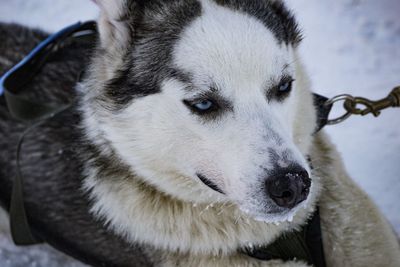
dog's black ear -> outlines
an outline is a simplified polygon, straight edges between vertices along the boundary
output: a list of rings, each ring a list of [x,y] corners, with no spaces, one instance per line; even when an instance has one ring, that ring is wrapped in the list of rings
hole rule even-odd
[[[131,23],[136,20],[135,16],[140,12],[140,1],[130,0],[92,0],[100,7],[100,16],[98,20],[98,28],[100,36],[101,46],[106,49],[116,52],[120,52],[125,51],[126,47],[130,42],[134,34],[134,27]]]

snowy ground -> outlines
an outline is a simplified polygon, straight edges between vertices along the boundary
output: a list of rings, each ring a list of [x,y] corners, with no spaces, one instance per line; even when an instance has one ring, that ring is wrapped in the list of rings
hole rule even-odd
[[[400,85],[400,0],[332,0],[328,1],[312,0],[286,0],[294,11],[304,31],[305,39],[301,48],[302,54],[312,79],[314,91],[329,96],[346,93],[373,98],[384,97],[394,85]],[[352,118],[340,125],[327,128],[334,142],[342,153],[347,168],[354,179],[375,201],[400,234],[400,160],[400,110],[389,110],[384,112],[380,118],[376,119],[369,116],[364,118]],[[90,0],[0,0],[0,21],[13,21],[53,31],[76,21],[95,18],[98,10]],[[4,267],[31,266],[39,267],[52,266],[82,266],[45,247],[39,246],[27,249],[13,247],[7,236],[0,231],[0,265]]]

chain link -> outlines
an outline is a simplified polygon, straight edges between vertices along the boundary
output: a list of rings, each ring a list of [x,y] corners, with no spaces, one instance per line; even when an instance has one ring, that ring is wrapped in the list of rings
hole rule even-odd
[[[393,89],[391,93],[386,97],[380,100],[374,101],[361,97],[354,97],[350,95],[346,94],[336,96],[325,103],[325,105],[333,105],[339,102],[343,102],[343,106],[346,112],[343,115],[333,119],[329,119],[327,125],[333,125],[338,124],[346,120],[352,115],[360,115],[364,116],[368,114],[373,114],[376,118],[380,115],[382,110],[392,107],[400,107],[400,86]]]

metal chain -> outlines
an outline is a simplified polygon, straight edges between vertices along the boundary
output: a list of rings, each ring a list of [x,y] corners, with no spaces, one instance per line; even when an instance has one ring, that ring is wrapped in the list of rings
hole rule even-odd
[[[356,97],[346,94],[336,96],[325,103],[325,105],[333,105],[339,102],[343,102],[343,106],[346,112],[341,116],[333,119],[329,119],[327,125],[333,125],[338,124],[346,120],[352,115],[360,115],[364,116],[368,114],[373,114],[376,118],[380,115],[382,110],[392,107],[400,107],[400,85],[399,87],[394,88],[390,94],[386,97],[380,100],[375,101],[371,100],[361,97]]]

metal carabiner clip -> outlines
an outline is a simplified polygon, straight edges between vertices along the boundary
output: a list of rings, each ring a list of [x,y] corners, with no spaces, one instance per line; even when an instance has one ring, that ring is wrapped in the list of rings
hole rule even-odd
[[[328,100],[325,104],[327,106],[334,105],[334,104],[339,102],[344,101],[344,102],[343,106],[346,107],[346,101],[350,101],[352,102],[356,99],[352,96],[347,94],[343,94],[334,97]],[[341,116],[338,117],[333,119],[328,119],[327,124],[328,125],[335,125],[340,123],[344,121],[349,118],[352,114],[351,111],[350,111],[345,108],[346,112],[346,113]]]
[[[339,95],[327,101],[324,105],[333,105],[338,102],[343,101],[343,106],[346,111],[347,112],[343,115],[334,119],[328,119],[327,125],[334,125],[342,122],[349,118],[352,115],[360,115],[364,116],[371,113],[376,117],[380,115],[382,110],[392,107],[400,107],[400,86],[395,88],[394,88],[388,96],[380,100],[374,101],[366,98],[360,97],[354,97],[347,94]],[[360,108],[360,106],[364,106],[364,108]]]

